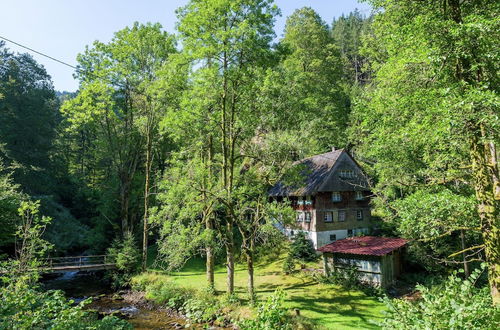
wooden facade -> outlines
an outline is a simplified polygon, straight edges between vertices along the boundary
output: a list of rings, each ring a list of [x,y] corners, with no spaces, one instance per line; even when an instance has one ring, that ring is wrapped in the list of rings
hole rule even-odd
[[[400,239],[377,237],[362,237],[359,242],[359,248],[352,247],[353,242],[347,242],[348,245],[342,241],[355,241],[359,238],[353,238],[336,242],[337,243],[324,246],[320,250],[323,254],[323,262],[325,274],[329,276],[332,272],[341,271],[348,267],[355,267],[359,274],[361,281],[374,285],[374,286],[387,287],[394,283],[403,271],[403,259],[405,247],[407,241]]]
[[[318,248],[333,241],[360,234],[367,234],[373,226],[371,218],[370,193],[365,175],[359,166],[345,150],[340,149],[305,159],[295,165],[304,167],[304,182],[294,187],[289,187],[278,184],[270,190],[270,196],[277,198],[290,198],[292,206],[297,212],[297,220],[295,225],[282,229],[288,236],[292,236],[298,231],[304,231],[313,242],[314,246]]]

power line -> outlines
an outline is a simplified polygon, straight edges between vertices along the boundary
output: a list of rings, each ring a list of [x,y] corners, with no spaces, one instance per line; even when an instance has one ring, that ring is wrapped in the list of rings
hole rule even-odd
[[[76,67],[63,61],[62,61],[50,56],[43,53],[35,50],[29,47],[25,46],[21,44],[6,38],[2,36],[0,36],[0,39],[2,39],[9,42],[14,44],[18,46],[26,49],[30,51],[45,57],[74,69],[78,69]]]

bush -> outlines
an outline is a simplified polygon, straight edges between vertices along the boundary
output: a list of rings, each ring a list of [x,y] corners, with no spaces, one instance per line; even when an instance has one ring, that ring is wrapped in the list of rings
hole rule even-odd
[[[283,272],[285,272],[285,274],[289,274],[293,272],[295,269],[295,263],[293,257],[292,258],[289,254],[285,259],[283,265]]]
[[[266,301],[260,304],[258,308],[257,317],[251,320],[245,320],[238,324],[242,329],[255,330],[271,330],[280,329],[284,330],[293,328],[293,324],[292,319],[287,310],[283,305],[285,296],[282,290],[278,290],[268,297]]]
[[[365,283],[360,280],[360,275],[355,266],[351,266],[345,269],[337,269],[328,276],[320,272],[314,272],[312,275],[313,279],[319,283],[339,285],[348,290],[355,289],[361,291],[369,296],[378,297],[383,297],[385,293],[384,289],[374,286],[370,283]]]
[[[133,275],[139,271],[141,255],[134,238],[131,233],[127,233],[123,239],[124,240],[115,240],[112,245],[107,251],[107,252],[116,264],[116,269],[108,273],[110,278],[111,278],[112,284],[115,288],[122,287],[130,285],[130,281]]]
[[[188,300],[195,295],[196,291],[195,289],[182,287],[173,282],[167,281],[163,281],[161,282],[154,282],[146,287],[146,298],[155,302],[159,304],[164,305],[173,309],[179,310],[186,302]]]
[[[188,288],[180,286],[174,282],[169,281],[160,275],[151,274],[142,274],[133,278],[131,282],[132,288],[146,291],[146,299],[153,301],[158,304],[168,307],[180,312],[193,322],[202,322],[217,321],[221,323],[226,322],[226,316],[224,312],[229,309],[228,305],[234,305],[234,297],[223,296],[221,297],[214,296],[210,291],[200,291],[192,288]]]
[[[417,284],[417,288],[421,293],[421,299],[415,302],[406,300],[385,298],[385,302],[389,308],[387,316],[381,325],[386,329],[500,329],[500,308],[492,305],[489,288],[476,288],[475,284],[481,273],[477,269],[467,280],[462,280],[454,274],[443,283],[429,288]]]
[[[290,246],[289,256],[294,259],[299,261],[303,263],[316,260],[318,256],[311,240],[306,237],[305,233],[299,231],[295,236]]]

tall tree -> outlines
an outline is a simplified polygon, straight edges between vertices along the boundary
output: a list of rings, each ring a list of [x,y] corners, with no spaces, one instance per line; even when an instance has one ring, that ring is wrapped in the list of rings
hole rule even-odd
[[[13,179],[22,186],[25,192],[32,194],[50,194],[53,188],[52,164],[51,159],[56,131],[58,102],[50,78],[45,69],[28,54],[15,54],[3,47],[3,43],[0,43],[0,93],[4,97],[0,97],[0,155],[8,166],[13,169]]]
[[[178,27],[185,51],[200,68],[195,74],[195,83],[210,89],[209,102],[202,104],[208,117],[215,125],[216,129],[213,133],[213,143],[218,145],[217,150],[218,154],[213,157],[214,180],[219,188],[218,199],[224,207],[223,218],[218,228],[223,235],[227,259],[227,290],[231,295],[234,291],[234,233],[235,229],[234,190],[237,171],[241,163],[240,146],[254,135],[259,121],[253,114],[252,100],[256,97],[253,90],[257,68],[265,66],[270,52],[270,43],[274,36],[273,28],[274,16],[279,12],[270,0],[251,1],[247,0],[227,1],[211,0],[207,1],[193,0],[178,11],[179,23]]]
[[[379,0],[370,2],[380,11],[375,18],[374,28],[377,44],[372,47],[367,44],[376,74],[374,81],[368,90],[367,99],[359,104],[353,128],[353,137],[362,141],[360,150],[377,161],[374,167],[378,174],[378,189],[384,192],[382,202],[389,202],[419,190],[431,187],[451,190],[458,196],[468,197],[473,193],[479,219],[479,228],[484,244],[469,247],[468,251],[484,251],[488,265],[489,282],[494,303],[499,303],[500,269],[500,254],[499,207],[500,195],[497,145],[500,139],[498,109],[498,81],[499,57],[498,40],[500,4],[477,1],[465,1],[451,0],[432,2]],[[474,231],[474,223],[468,223],[466,227]],[[456,225],[454,230],[460,230],[460,225]]]
[[[274,113],[265,119],[274,129],[287,130],[301,137],[305,154],[312,154],[325,151],[333,146],[345,146],[347,142],[345,131],[348,123],[349,101],[342,85],[342,64],[339,52],[330,35],[328,26],[313,9],[305,7],[297,10],[287,18],[284,37],[280,42],[277,53],[281,61],[270,70],[264,78],[257,101],[264,107],[272,108]]]
[[[93,141],[98,151],[98,162],[93,165],[100,168],[100,176],[111,176],[117,179],[120,208],[118,217],[121,221],[122,233],[132,231],[138,211],[143,209],[143,262],[147,257],[148,225],[148,216],[150,192],[150,179],[152,168],[154,151],[157,146],[160,120],[169,105],[165,104],[169,91],[165,91],[165,95],[160,95],[158,91],[163,88],[159,82],[160,70],[167,72],[166,66],[170,56],[176,52],[174,37],[165,32],[159,24],[141,24],[135,23],[133,27],[118,31],[108,44],[97,42],[78,57],[79,63],[78,74],[81,84],[78,96],[64,104],[63,108],[71,125],[69,129],[88,132],[97,139]],[[144,170],[143,208],[136,206],[134,214],[130,214],[131,200],[135,194],[132,190],[137,179],[137,170]],[[144,159],[144,167],[140,167],[140,161]],[[114,183],[104,180],[103,184]]]
[[[370,33],[371,19],[363,16],[357,9],[346,16],[342,16],[333,20],[331,27],[331,35],[335,44],[338,48],[343,62],[343,75],[348,85],[355,85],[364,84],[368,82],[370,78],[369,68],[366,57],[361,53],[362,43],[362,38]]]

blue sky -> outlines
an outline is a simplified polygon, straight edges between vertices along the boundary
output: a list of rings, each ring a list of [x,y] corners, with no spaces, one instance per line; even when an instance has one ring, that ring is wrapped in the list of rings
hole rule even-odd
[[[76,65],[76,55],[95,40],[108,41],[112,38],[114,32],[136,21],[143,22],[160,22],[167,31],[173,32],[176,20],[175,9],[187,3],[187,0],[46,0],[1,0],[0,9],[0,35],[71,64]],[[286,19],[295,9],[307,6],[311,7],[317,11],[327,23],[331,23],[333,18],[350,12],[357,8],[364,14],[369,14],[370,8],[366,3],[359,3],[355,0],[274,0],[282,12],[282,16],[277,19],[275,27],[277,37],[281,36]],[[72,78],[73,69],[52,61],[41,56],[33,54],[36,60],[45,66],[52,79],[57,90],[75,91],[78,87],[78,82]],[[7,47],[14,51],[27,52],[8,42]]]

